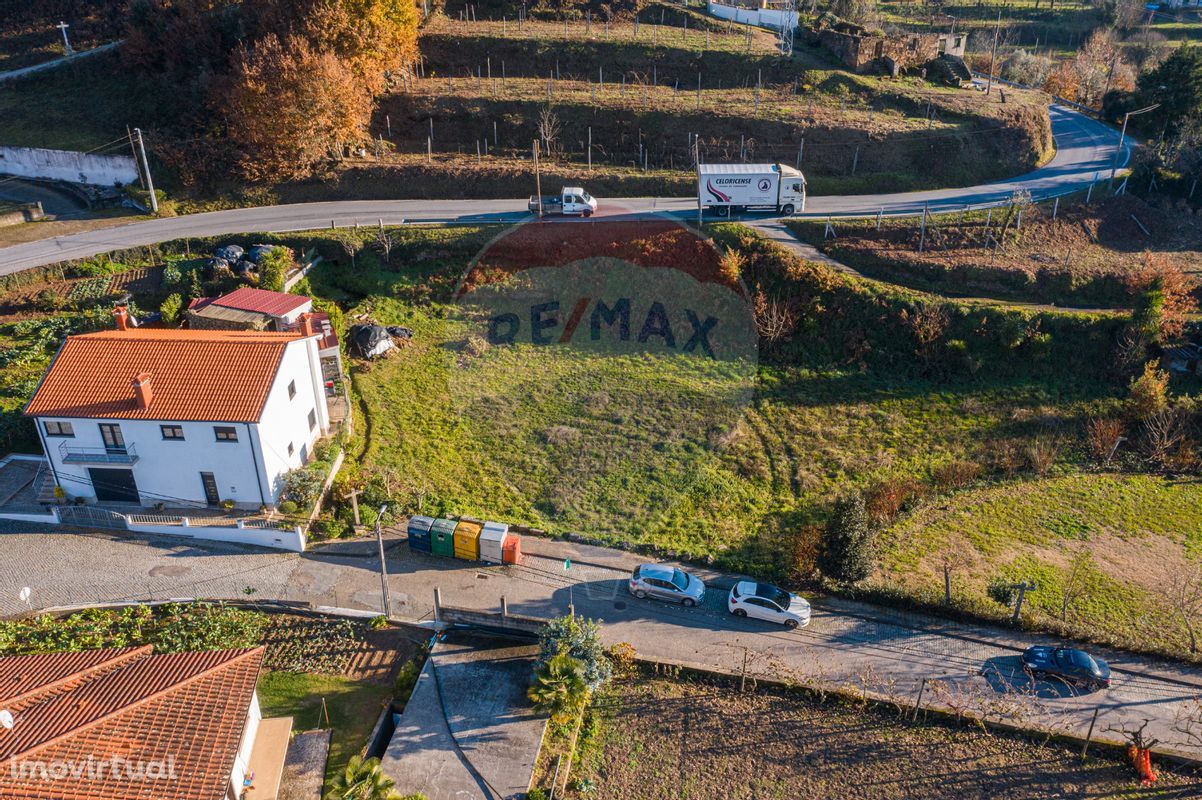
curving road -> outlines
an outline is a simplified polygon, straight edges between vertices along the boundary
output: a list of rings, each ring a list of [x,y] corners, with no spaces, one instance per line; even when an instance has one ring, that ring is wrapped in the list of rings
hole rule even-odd
[[[515,223],[529,218],[525,200],[408,200],[338,201],[246,208],[151,220],[0,248],[0,276],[69,259],[86,258],[110,251],[148,245],[179,238],[262,232],[277,233],[339,226],[414,223]],[[891,194],[810,197],[804,217],[845,217],[916,213],[926,205],[935,211],[1004,204],[1016,189],[1026,188],[1036,200],[1078,190],[1109,174],[1118,145],[1119,134],[1110,127],[1073,110],[1054,105],[1049,110],[1057,153],[1045,167],[1012,179],[970,187]],[[603,205],[602,210],[620,214],[671,214],[686,216],[697,213],[695,198],[625,198]],[[1130,154],[1129,143],[1117,161],[1124,167]]]

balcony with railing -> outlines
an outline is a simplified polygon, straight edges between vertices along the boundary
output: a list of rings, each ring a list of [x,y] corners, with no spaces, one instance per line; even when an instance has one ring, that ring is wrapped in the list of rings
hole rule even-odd
[[[82,447],[63,442],[59,448],[62,463],[93,464],[109,464],[132,465],[138,461],[135,445],[127,445],[121,448],[97,447]]]

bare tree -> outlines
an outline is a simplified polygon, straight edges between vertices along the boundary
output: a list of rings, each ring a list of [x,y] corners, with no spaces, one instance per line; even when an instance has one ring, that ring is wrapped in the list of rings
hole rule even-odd
[[[1175,716],[1174,730],[1183,734],[1188,742],[1196,746],[1202,746],[1202,698],[1196,697],[1178,706]]]
[[[758,335],[770,345],[774,345],[791,334],[797,322],[797,316],[791,301],[778,298],[770,298],[760,289],[754,297],[753,312]]]
[[[900,315],[901,320],[908,329],[918,346],[918,354],[922,359],[926,367],[930,367],[933,360],[936,345],[942,340],[950,324],[950,314],[944,306],[931,303],[917,305],[913,311],[903,309]]]
[[[942,552],[941,560],[944,582],[944,601],[949,607],[952,603],[952,578],[954,574],[971,567],[975,560],[970,549],[963,547],[950,547]]]
[[[356,265],[355,260],[356,254],[363,248],[363,241],[358,232],[345,228],[336,230],[333,237],[340,245],[350,260],[353,269]]]
[[[1168,462],[1178,456],[1187,442],[1186,417],[1180,408],[1167,408],[1154,413],[1144,421],[1141,438],[1144,451],[1149,461],[1159,466],[1166,466]]]
[[[1074,553],[1068,573],[1061,583],[1061,621],[1066,622],[1068,612],[1088,591],[1091,578],[1095,570],[1091,551],[1083,542]]]
[[[391,252],[396,244],[396,240],[392,232],[382,226],[377,229],[374,238],[374,242],[386,264],[391,264]]]
[[[1202,565],[1192,562],[1167,565],[1162,579],[1157,586],[1157,592],[1181,625],[1188,639],[1190,652],[1198,653],[1197,626],[1202,617]]]
[[[562,132],[561,122],[549,104],[540,111],[537,125],[539,137],[542,141],[544,151],[549,155],[552,151],[553,146]]]

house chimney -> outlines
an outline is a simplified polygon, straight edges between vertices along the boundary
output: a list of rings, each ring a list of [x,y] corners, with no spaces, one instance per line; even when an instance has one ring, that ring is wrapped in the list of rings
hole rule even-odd
[[[313,315],[309,313],[301,314],[300,323],[301,332],[305,336],[311,336],[318,335]]]
[[[135,376],[131,381],[135,396],[139,408],[144,410],[148,408],[153,397],[153,393],[151,383],[151,377],[149,373],[143,372]]]
[[[128,307],[124,305],[118,305],[113,310],[113,314],[116,320],[117,328],[123,331],[129,329],[129,320]]]

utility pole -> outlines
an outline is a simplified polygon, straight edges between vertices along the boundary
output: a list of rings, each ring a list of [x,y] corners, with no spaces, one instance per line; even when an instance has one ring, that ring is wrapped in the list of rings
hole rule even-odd
[[[1128,122],[1130,117],[1152,111],[1158,108],[1161,104],[1157,103],[1147,107],[1126,113],[1124,116],[1119,141],[1112,164],[1112,171],[1110,180],[1112,184],[1117,173],[1118,162],[1123,150]]]
[[[1020,619],[1023,602],[1027,591],[1033,591],[1037,588],[1034,582],[1024,581],[1012,587],[1018,591],[1015,607],[1012,617],[1012,623],[1017,624]]]
[[[541,182],[539,170],[539,142],[535,138],[532,145],[533,163],[536,182],[537,215],[540,221],[543,215],[541,188]]]
[[[134,128],[133,131],[137,141],[137,145],[146,181],[146,188],[149,194],[150,207],[152,213],[157,214],[159,209],[152,178],[146,155],[142,133],[140,128]]]
[[[384,548],[382,537],[382,520],[387,508],[387,504],[383,504],[379,509],[375,527],[380,563],[380,569],[384,615],[391,619],[391,609]]]
[[[131,154],[135,161],[135,165],[138,173],[139,186],[145,190],[146,184],[141,167],[141,162],[134,138],[132,133],[132,129],[127,124],[127,139],[131,147]]]
[[[999,9],[998,17],[995,29],[995,35],[992,47],[988,79],[987,80],[987,95],[991,94],[994,73],[995,69],[996,57],[1000,34],[1000,26],[1002,13]]]
[[[63,37],[65,49],[65,54],[69,57],[73,55],[74,51],[69,41],[67,31],[70,26],[61,20],[56,27],[61,31]]]

